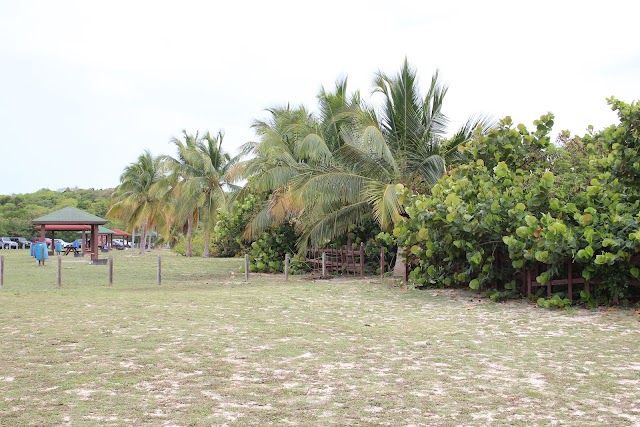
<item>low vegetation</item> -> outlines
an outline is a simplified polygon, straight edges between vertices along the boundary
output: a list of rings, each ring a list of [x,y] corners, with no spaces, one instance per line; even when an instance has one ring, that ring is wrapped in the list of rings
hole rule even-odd
[[[0,361],[0,425],[30,426],[84,425],[88,426],[333,425],[529,426],[534,425],[601,426],[640,424],[640,365],[637,361],[639,316],[632,311],[571,309],[554,313],[520,301],[501,304],[488,303],[470,291],[428,291],[402,290],[393,281],[339,279],[313,281],[304,276],[293,276],[286,284],[281,275],[252,275],[248,284],[237,273],[241,260],[188,258],[157,250],[143,257],[124,250],[114,253],[114,287],[107,285],[107,268],[64,258],[62,289],[55,288],[56,262],[40,267],[23,250],[5,253],[5,287],[0,290]],[[156,285],[156,255],[162,255],[163,285]]]

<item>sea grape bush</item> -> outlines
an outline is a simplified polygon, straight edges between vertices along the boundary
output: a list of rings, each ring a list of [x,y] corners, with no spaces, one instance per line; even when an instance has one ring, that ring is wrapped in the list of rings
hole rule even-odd
[[[254,272],[279,273],[284,271],[284,260],[287,253],[291,255],[290,270],[292,274],[303,272],[304,268],[304,257],[298,254],[295,248],[295,244],[298,237],[292,224],[286,222],[279,226],[272,226],[260,235],[260,237],[251,243],[251,248],[249,251],[249,271]]]
[[[212,255],[216,257],[232,257],[241,255],[247,249],[248,244],[242,240],[243,233],[260,199],[256,194],[248,194],[241,200],[237,200],[233,205],[229,211],[223,211],[218,213],[218,220],[215,226],[212,238]]]
[[[638,106],[611,99],[610,104],[621,116],[621,123],[599,133],[571,139],[571,143],[558,147],[551,143],[548,134],[553,124],[553,116],[547,114],[534,122],[536,130],[530,133],[522,124],[514,128],[508,117],[485,136],[478,136],[460,149],[468,162],[453,169],[433,187],[430,194],[413,194],[401,186],[397,187],[408,217],[393,230],[399,244],[407,248],[408,259],[414,266],[410,274],[413,282],[440,286],[467,285],[474,289],[492,289],[501,284],[508,292],[515,289],[514,274],[523,267],[537,262],[547,267],[536,279],[542,284],[563,274],[567,261],[578,263],[584,277],[600,283],[596,288],[603,299],[626,296],[628,281],[638,277],[640,273],[632,258],[640,252],[640,221],[636,163],[640,162]],[[568,154],[571,146],[580,149]]]

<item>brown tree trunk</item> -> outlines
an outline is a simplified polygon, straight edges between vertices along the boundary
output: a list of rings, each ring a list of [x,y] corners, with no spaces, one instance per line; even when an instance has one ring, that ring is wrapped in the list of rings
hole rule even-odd
[[[147,232],[147,225],[148,224],[144,223],[141,229],[141,234],[139,242],[140,252],[138,252],[142,255],[146,254],[145,253],[146,238]]]
[[[404,252],[404,248],[398,247],[396,257],[395,265],[393,271],[393,276],[395,276],[400,277],[404,279],[405,271],[405,264],[402,256]]]
[[[204,258],[208,258],[210,253],[209,246],[210,246],[211,234],[210,230],[205,224],[204,229],[204,247],[202,257]]]
[[[190,215],[187,220],[186,246],[185,255],[188,257],[192,257],[192,235],[193,217]]]

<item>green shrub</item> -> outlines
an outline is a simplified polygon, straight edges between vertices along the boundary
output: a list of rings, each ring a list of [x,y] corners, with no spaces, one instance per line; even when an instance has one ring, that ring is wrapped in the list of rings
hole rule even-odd
[[[247,225],[256,207],[259,203],[260,199],[257,195],[250,194],[234,204],[230,212],[220,212],[218,215],[218,220],[215,226],[212,238],[211,251],[212,256],[219,257],[232,257],[240,255],[248,250],[248,244],[242,240],[242,236]]]
[[[202,256],[204,247],[204,238],[202,234],[198,233],[193,235],[191,243],[192,247],[192,254],[197,257]],[[186,241],[183,235],[179,240],[172,250],[177,253],[184,255],[186,254]]]
[[[304,258],[302,258],[296,253],[295,244],[298,237],[295,232],[293,225],[289,223],[285,223],[277,227],[272,227],[262,233],[260,237],[251,243],[251,248],[249,251],[249,268],[251,272],[256,272],[279,273],[284,271],[284,264],[285,254],[289,253],[292,257],[290,263],[290,273],[295,274],[304,271]]]
[[[469,162],[452,170],[435,185],[429,195],[417,195],[398,187],[408,217],[394,229],[394,236],[407,250],[407,259],[415,265],[410,276],[415,283],[443,286],[466,285],[474,289],[502,288],[513,292],[512,279],[517,270],[540,262],[547,267],[536,279],[542,284],[564,274],[567,262],[578,262],[584,278],[598,283],[588,301],[617,299],[627,297],[629,280],[640,277],[640,270],[631,257],[640,253],[640,205],[636,173],[640,168],[639,145],[640,115],[636,104],[627,105],[614,100],[611,104],[620,112],[621,124],[582,138],[566,139],[563,147],[556,148],[549,140],[548,134],[554,119],[550,114],[535,122],[536,131],[530,132],[521,124],[515,130],[508,118],[485,136],[478,136],[460,149]],[[492,292],[494,299],[501,299],[504,294]],[[561,306],[557,300],[543,304]]]

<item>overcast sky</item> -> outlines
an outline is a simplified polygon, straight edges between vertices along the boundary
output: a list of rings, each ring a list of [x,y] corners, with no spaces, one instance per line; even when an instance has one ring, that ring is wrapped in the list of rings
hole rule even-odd
[[[406,57],[417,70],[424,89],[437,67],[449,88],[444,110],[456,127],[474,113],[488,113],[530,126],[532,121],[550,110],[557,116],[554,134],[565,128],[581,136],[589,123],[600,129],[618,121],[604,99],[612,95],[629,102],[640,98],[640,41],[637,24],[640,2],[634,1],[429,1],[207,1],[64,1],[0,0],[0,194],[27,193],[43,188],[116,188],[122,170],[148,148],[153,154],[174,154],[168,140],[182,132],[225,130],[224,148],[234,155],[241,144],[256,138],[250,127],[253,119],[265,117],[264,109],[289,103],[315,109],[319,88],[332,88],[337,77],[348,76],[350,89],[359,91],[369,100],[375,71],[395,74]]]

